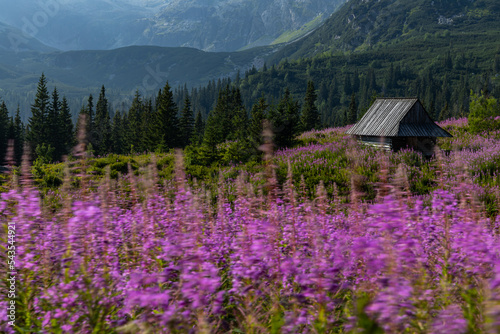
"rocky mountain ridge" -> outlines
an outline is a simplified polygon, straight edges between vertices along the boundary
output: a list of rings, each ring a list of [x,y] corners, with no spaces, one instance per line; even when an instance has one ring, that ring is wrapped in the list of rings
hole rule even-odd
[[[4,4],[0,16],[0,21],[22,30],[24,34],[37,39],[49,46],[66,51],[73,50],[111,49],[134,45],[149,45],[173,47],[180,46],[197,48],[206,51],[235,51],[242,48],[272,44],[279,36],[283,42],[301,35],[301,27],[304,33],[317,27],[337,9],[346,0],[209,0],[55,0],[39,1],[33,4],[33,0],[17,0]]]

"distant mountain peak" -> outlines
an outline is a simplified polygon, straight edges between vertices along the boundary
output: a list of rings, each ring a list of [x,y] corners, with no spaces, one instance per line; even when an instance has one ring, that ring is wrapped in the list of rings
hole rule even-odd
[[[291,38],[303,35],[315,28],[346,0],[154,0],[58,0],[51,8],[38,1],[34,7],[32,0],[17,0],[2,4],[0,19],[22,31],[27,25],[37,32],[31,35],[48,45],[64,50],[107,49],[131,45],[183,46],[193,47],[207,51],[233,51],[250,46],[266,45],[272,43],[277,39],[287,41]]]
[[[24,32],[16,28],[2,22],[0,22],[0,50],[3,50],[16,53],[20,52],[29,51],[34,51],[43,53],[48,52],[56,51],[56,49],[48,46],[42,43],[35,38],[25,34]]]

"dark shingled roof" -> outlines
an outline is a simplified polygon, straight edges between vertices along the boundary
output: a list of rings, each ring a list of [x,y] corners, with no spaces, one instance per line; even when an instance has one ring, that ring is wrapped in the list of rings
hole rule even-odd
[[[417,98],[380,98],[375,101],[360,121],[346,132],[348,134],[362,136],[397,137],[453,137],[448,132],[436,125],[422,107],[424,113],[423,121],[416,123],[400,123],[416,103],[420,103]]]

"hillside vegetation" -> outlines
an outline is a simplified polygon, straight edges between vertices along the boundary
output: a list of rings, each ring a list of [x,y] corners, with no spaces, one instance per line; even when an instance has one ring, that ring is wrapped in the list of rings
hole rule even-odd
[[[318,29],[313,34],[302,40],[286,47],[274,56],[278,59],[285,57],[296,59],[302,57],[312,57],[326,52],[334,54],[340,51],[351,51],[358,52],[389,47],[398,45],[402,51],[406,51],[405,46],[413,45],[412,50],[416,55],[434,46],[427,44],[427,39],[433,35],[445,35],[448,39],[448,43],[440,43],[445,47],[451,45],[457,46],[467,44],[471,46],[476,45],[496,45],[493,37],[498,33],[500,25],[497,19],[500,12],[500,4],[493,0],[481,0],[477,1],[457,0],[428,1],[424,0],[408,1],[385,0],[375,1],[352,0],[348,2],[335,13]]]
[[[500,22],[496,19],[500,14],[499,4],[489,1],[396,1],[353,1],[349,2],[327,20],[322,26],[306,37],[281,49],[269,57],[267,66],[258,72],[248,72],[244,78],[236,83],[241,89],[244,100],[252,103],[263,95],[269,99],[278,99],[286,86],[296,98],[304,96],[306,81],[313,80],[318,90],[318,105],[324,124],[339,125],[345,124],[347,109],[354,95],[358,110],[358,120],[376,96],[418,96],[434,119],[444,116],[464,116],[468,114],[468,97],[471,90],[479,93],[481,89],[499,98],[500,49],[497,42],[500,31]]]

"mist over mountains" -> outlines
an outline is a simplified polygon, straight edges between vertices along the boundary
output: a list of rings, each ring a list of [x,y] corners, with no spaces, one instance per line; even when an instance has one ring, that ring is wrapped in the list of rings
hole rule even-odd
[[[32,37],[51,47],[64,51],[73,50],[105,50],[134,45],[177,46],[192,47],[207,51],[233,51],[247,47],[266,45],[276,42],[286,42],[298,36],[294,33],[302,28],[304,34],[317,27],[335,11],[345,0],[260,0],[254,1],[236,0],[55,0],[18,0],[1,4],[0,21],[22,31],[25,37]]]

